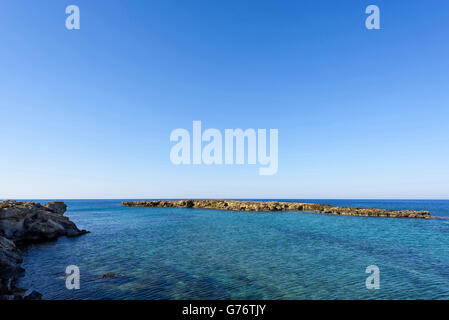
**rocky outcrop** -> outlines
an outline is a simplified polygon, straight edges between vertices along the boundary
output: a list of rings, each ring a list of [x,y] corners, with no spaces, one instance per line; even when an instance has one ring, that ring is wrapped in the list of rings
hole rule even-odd
[[[39,243],[55,240],[61,236],[78,236],[89,232],[83,230],[79,230],[75,224],[63,215],[68,207],[62,202],[51,202],[45,205],[32,202],[4,201],[0,203],[0,299],[21,299],[25,290],[20,289],[15,287],[15,283],[18,277],[22,275],[24,271],[21,267],[22,260],[19,248],[23,248],[30,244]],[[37,292],[33,292],[24,299],[38,299],[41,295]]]
[[[21,267],[22,259],[20,251],[18,250],[13,242],[5,238],[0,236],[0,299],[4,299],[11,295],[14,295],[15,287],[15,283],[17,276],[22,275],[24,270]]]
[[[325,204],[311,203],[284,202],[270,201],[246,201],[224,200],[155,200],[153,201],[127,201],[123,202],[123,206],[136,207],[167,207],[190,208],[211,209],[220,210],[243,211],[265,212],[270,211],[309,211],[319,213],[338,215],[373,217],[417,218],[433,218],[428,211],[423,211],[403,210],[399,211],[370,208],[342,207],[333,206]]]
[[[79,230],[73,222],[63,215],[66,210],[66,205],[62,202],[51,202],[43,206],[38,203],[30,202],[5,201],[0,203],[0,236],[13,240],[16,245],[22,246],[30,244],[45,242],[54,240],[61,236],[78,236],[87,232],[84,230]]]

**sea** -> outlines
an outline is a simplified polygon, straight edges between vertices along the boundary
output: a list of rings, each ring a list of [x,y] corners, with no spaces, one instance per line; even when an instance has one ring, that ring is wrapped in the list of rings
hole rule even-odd
[[[23,251],[25,274],[17,286],[41,292],[44,299],[90,299],[153,299],[283,299],[330,300],[337,299],[360,300],[383,299],[449,299],[449,200],[368,200],[296,199],[281,201],[316,202],[334,205],[390,209],[430,210],[432,215],[442,219],[409,219],[341,216],[303,212],[237,212],[199,209],[123,207],[121,202],[132,199],[114,200],[63,200],[69,206],[66,215],[81,229],[87,229],[92,233],[76,238],[61,238],[56,241],[29,247]],[[69,266],[77,266],[80,274],[80,289],[68,289],[66,285],[66,271]],[[378,290],[367,285],[372,275],[371,265],[378,268]],[[117,277],[101,278],[105,273],[115,273]],[[33,200],[44,204],[52,200]]]

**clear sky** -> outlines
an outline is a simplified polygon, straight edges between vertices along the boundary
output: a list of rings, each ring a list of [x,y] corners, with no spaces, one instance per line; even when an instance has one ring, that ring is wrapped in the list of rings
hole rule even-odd
[[[0,6],[0,198],[348,198],[449,198],[449,1],[378,1],[348,1],[177,0],[114,1],[86,0],[2,0]],[[275,176],[258,176],[258,165],[228,166],[175,166],[170,161],[170,132],[178,127],[192,130],[193,120],[201,120],[204,128],[275,128],[279,130],[279,170]],[[372,3],[381,9],[381,30],[366,30],[365,25],[365,7]],[[81,12],[81,30],[65,29],[65,7],[72,4],[78,5]]]

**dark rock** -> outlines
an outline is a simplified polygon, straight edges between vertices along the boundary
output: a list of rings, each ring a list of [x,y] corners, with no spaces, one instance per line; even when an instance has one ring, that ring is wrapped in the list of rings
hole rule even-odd
[[[73,236],[87,233],[85,231],[79,230],[73,222],[63,215],[66,210],[66,205],[61,202],[52,202],[44,206],[37,203],[31,202],[4,201],[0,207],[0,234],[9,239],[13,240],[17,245],[22,246],[35,243],[39,243],[54,240],[61,236]]]
[[[24,270],[21,267],[22,260],[20,252],[12,241],[0,236],[0,295],[9,295],[13,292],[16,277],[22,274]]]
[[[68,207],[62,202],[51,202],[43,206],[38,203],[30,202],[8,201],[4,201],[0,203],[0,299],[21,299],[26,291],[15,287],[15,283],[17,278],[23,275],[24,271],[21,267],[22,260],[20,250],[16,247],[25,247],[26,245],[54,240],[61,236],[75,237],[89,232],[85,230],[79,230],[75,224],[63,215]],[[38,299],[40,294],[35,291],[26,297],[30,299]]]
[[[36,291],[33,291],[29,294],[27,295],[22,299],[27,300],[41,300],[42,298],[42,294]]]
[[[51,202],[45,205],[45,207],[49,208],[52,211],[59,214],[63,215],[65,212],[67,208],[67,205],[63,202],[55,201],[57,202]]]
[[[188,208],[193,208],[194,206],[194,201],[192,200],[187,200],[185,205],[187,209]]]
[[[69,232],[66,236],[70,238],[75,237],[76,237],[90,233],[90,231],[85,230],[81,230],[77,232]]]
[[[118,274],[114,273],[106,273],[107,274],[103,274],[101,277],[102,279],[109,278],[114,278],[118,276]]]

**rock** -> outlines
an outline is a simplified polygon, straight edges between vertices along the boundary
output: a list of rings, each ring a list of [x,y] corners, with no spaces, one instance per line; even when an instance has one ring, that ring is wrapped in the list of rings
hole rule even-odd
[[[192,200],[187,200],[185,204],[186,208],[193,208],[194,206],[194,201]]]
[[[342,207],[338,207],[325,204],[313,203],[280,202],[272,201],[245,201],[223,200],[183,200],[179,201],[171,200],[158,200],[156,201],[127,201],[123,202],[123,206],[138,207],[168,207],[193,208],[223,210],[261,212],[274,211],[308,211],[327,214],[372,217],[385,217],[408,218],[423,218],[427,219],[432,217],[428,211],[419,211],[405,210],[399,211],[369,208]]]
[[[62,202],[51,202],[43,206],[38,203],[30,202],[8,201],[4,201],[0,203],[0,299],[21,299],[25,293],[26,289],[20,289],[15,287],[15,283],[18,277],[22,276],[25,271],[21,267],[22,259],[20,250],[16,247],[25,247],[26,245],[54,240],[61,236],[73,237],[88,233],[88,231],[78,229],[75,224],[63,215],[68,207]],[[42,295],[34,290],[30,295],[26,296],[25,299],[40,299]]]
[[[79,230],[73,222],[63,215],[66,210],[66,205],[61,202],[52,202],[44,206],[37,203],[31,202],[4,201],[0,207],[0,235],[10,239],[14,240],[15,244],[21,246],[54,240],[61,236],[75,236],[87,233],[87,231]]]
[[[7,295],[11,294],[14,288],[15,281],[18,276],[22,274],[24,270],[21,267],[22,260],[20,252],[12,241],[0,236],[0,295]]]
[[[42,294],[36,291],[32,291],[31,293],[23,298],[25,300],[41,300],[42,298]]]
[[[56,202],[51,202],[45,205],[45,207],[49,208],[51,210],[56,213],[63,215],[65,212],[67,208],[67,206],[64,202],[60,202],[58,201]]]
[[[76,237],[90,233],[90,232],[91,231],[81,230],[77,232],[69,232],[66,236],[70,238],[75,237]]]
[[[103,274],[101,277],[102,279],[109,278],[114,278],[118,276],[118,274],[114,273],[106,273],[107,274]]]

